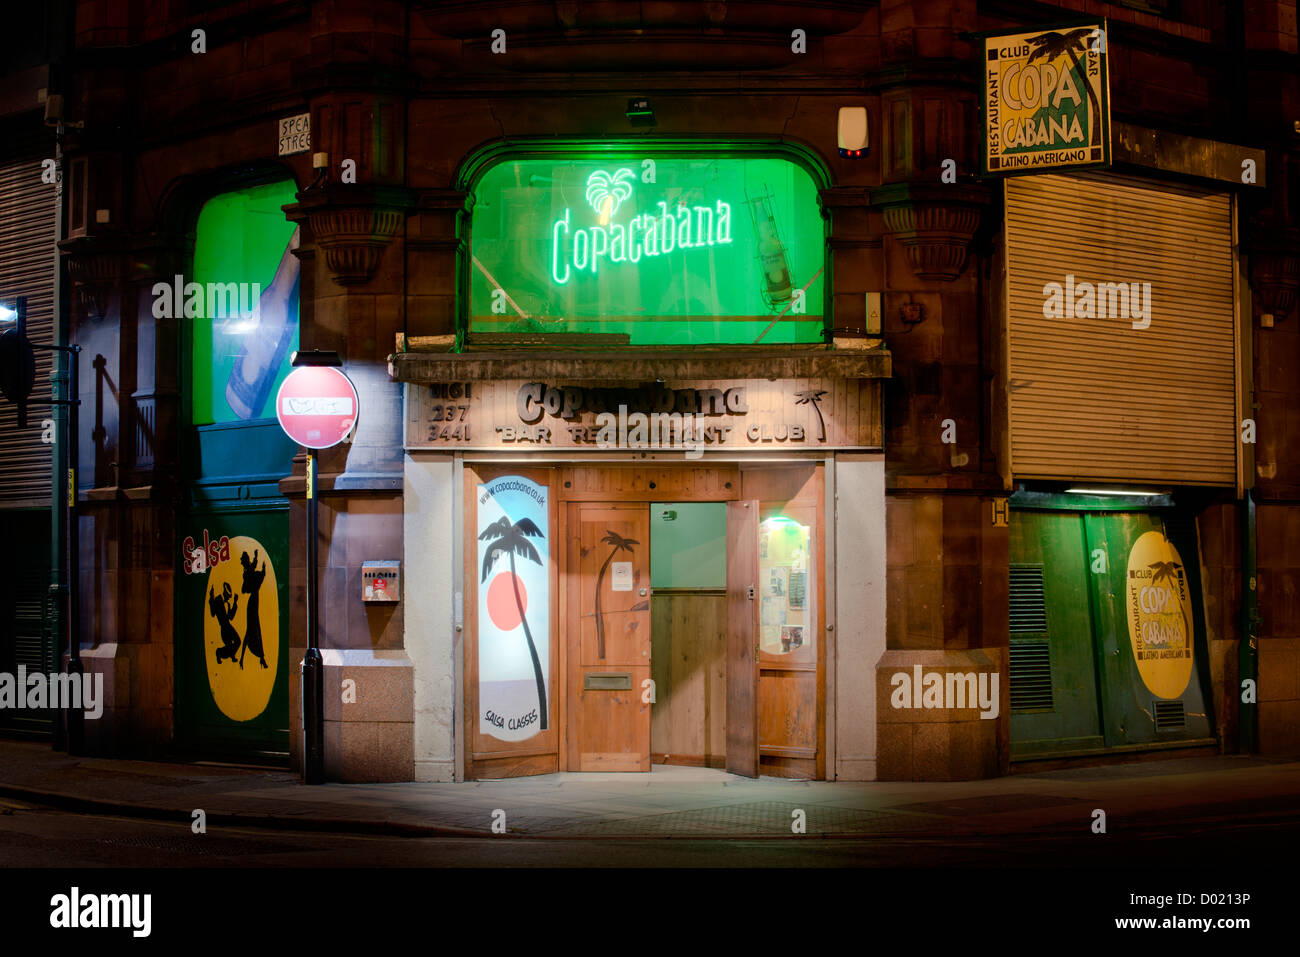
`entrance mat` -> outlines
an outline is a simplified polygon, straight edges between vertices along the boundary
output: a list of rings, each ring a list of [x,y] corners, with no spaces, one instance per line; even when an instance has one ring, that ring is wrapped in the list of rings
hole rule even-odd
[[[952,830],[952,822],[940,818],[894,811],[866,810],[787,801],[762,801],[612,820],[598,818],[568,819],[520,827],[524,833],[544,833],[548,835],[574,834],[609,836],[673,835],[688,836],[716,835],[735,836],[751,835],[791,836],[795,810],[804,810],[805,834],[857,834],[922,830],[928,832]]]
[[[921,802],[894,806],[889,810],[953,816],[975,816],[1013,811],[1042,809],[1080,803],[1087,803],[1090,799],[1043,794],[1012,793],[980,796],[944,801]]]

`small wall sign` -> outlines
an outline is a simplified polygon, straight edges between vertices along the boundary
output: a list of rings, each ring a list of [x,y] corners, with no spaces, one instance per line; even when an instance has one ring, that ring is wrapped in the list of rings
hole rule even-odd
[[[292,117],[282,118],[278,121],[278,156],[293,155],[310,151],[311,146],[310,123],[310,113],[304,113]]]

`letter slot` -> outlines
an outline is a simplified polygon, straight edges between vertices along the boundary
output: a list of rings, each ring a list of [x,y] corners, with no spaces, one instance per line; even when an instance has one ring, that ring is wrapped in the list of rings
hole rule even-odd
[[[630,690],[632,686],[632,677],[630,673],[607,673],[584,673],[584,690]]]

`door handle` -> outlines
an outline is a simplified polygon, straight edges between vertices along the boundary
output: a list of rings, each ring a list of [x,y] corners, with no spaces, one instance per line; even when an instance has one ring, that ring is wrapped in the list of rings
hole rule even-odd
[[[756,642],[754,646],[754,663],[759,663],[759,644]]]
[[[639,596],[644,597],[647,595],[647,588],[643,587],[638,591]]]

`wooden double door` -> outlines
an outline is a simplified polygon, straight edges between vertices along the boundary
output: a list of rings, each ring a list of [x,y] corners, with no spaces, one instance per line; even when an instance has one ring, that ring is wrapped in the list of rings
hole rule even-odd
[[[752,471],[738,467],[588,467],[550,469],[466,468],[466,777],[483,778],[569,771],[646,772],[652,767],[652,710],[679,707],[685,691],[665,684],[672,670],[660,667],[655,684],[650,502],[708,501],[726,503],[726,626],[716,636],[723,665],[717,705],[725,709],[725,767],[736,774],[824,777],[823,661],[824,616],[819,598],[824,575],[820,468]],[[749,490],[765,497],[742,498]]]

